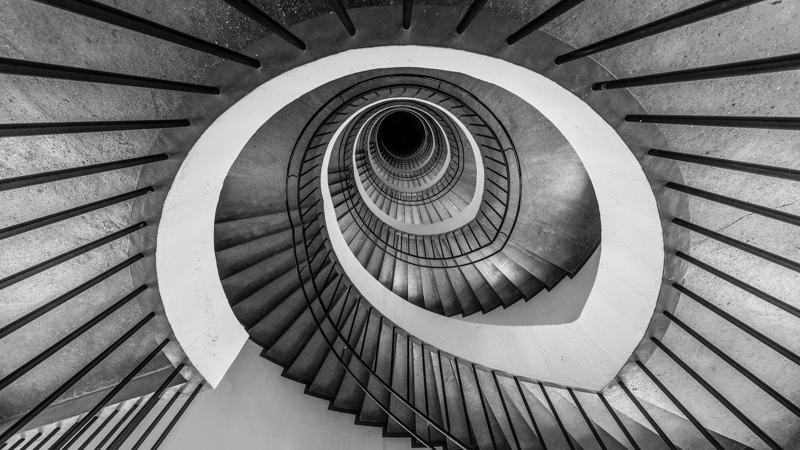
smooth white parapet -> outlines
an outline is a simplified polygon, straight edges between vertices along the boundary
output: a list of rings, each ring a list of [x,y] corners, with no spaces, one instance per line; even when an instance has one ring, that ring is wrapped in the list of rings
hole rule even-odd
[[[393,294],[366,272],[347,247],[336,222],[328,186],[327,165],[331,154],[327,153],[321,181],[328,231],[337,255],[356,286],[382,314],[418,338],[442,350],[483,365],[533,379],[593,390],[601,389],[617,374],[645,333],[658,298],[663,268],[663,237],[654,196],[638,162],[614,129],[579,98],[540,74],[499,59],[460,50],[419,46],[390,46],[350,50],[300,66],[264,83],[221,115],[198,140],[181,167],[166,200],[158,236],[157,261],[159,283],[166,312],[176,336],[191,361],[213,386],[220,380],[247,338],[233,315],[218,278],[212,237],[214,215],[225,176],[245,144],[270,117],[305,93],[331,81],[358,72],[384,68],[414,67],[457,72],[497,85],[533,105],[558,128],[578,154],[595,188],[602,222],[602,250],[596,281],[580,317],[569,324],[534,326],[489,325],[452,320],[417,307]]]

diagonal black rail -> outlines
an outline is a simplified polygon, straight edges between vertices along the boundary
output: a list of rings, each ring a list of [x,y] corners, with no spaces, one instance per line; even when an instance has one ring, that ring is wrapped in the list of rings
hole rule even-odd
[[[27,76],[106,84],[197,93],[213,95],[220,95],[220,90],[216,87],[159,79],[102,71],[8,58],[0,57],[0,74]]]
[[[34,1],[127,29],[166,41],[197,50],[255,68],[259,68],[262,64],[256,59],[242,54],[173,29],[126,12],[91,0],[34,0]]]
[[[486,4],[487,0],[473,0],[465,14],[457,26],[456,31],[459,35],[463,33],[475,18],[483,7]]]
[[[355,36],[356,32],[356,29],[348,13],[345,6],[341,0],[327,0],[340,20],[350,36]]]
[[[36,416],[43,411],[54,401],[61,396],[102,361],[130,338],[134,334],[151,320],[156,315],[152,311],[142,319],[97,356],[78,372],[66,381],[57,389],[9,427],[0,435],[0,441],[5,441],[10,437],[19,431]]]
[[[648,123],[681,125],[723,127],[775,129],[800,131],[800,117],[781,117],[729,116],[698,116],[676,115],[627,115],[624,121],[634,123]]]
[[[15,189],[79,177],[133,167],[146,164],[168,160],[170,158],[165,154],[155,154],[146,156],[85,166],[14,177],[4,179],[0,179],[0,192]]]
[[[130,234],[138,230],[147,226],[147,222],[140,222],[133,225],[59,255],[1,279],[0,280],[0,289],[4,289],[12,285],[38,274],[55,266],[76,257]]]
[[[508,37],[506,41],[507,45],[512,45],[520,40],[524,38],[583,2],[583,0],[561,0],[535,18]]]
[[[591,86],[594,91],[674,83],[752,75],[794,70],[800,69],[800,53],[787,55],[711,66],[663,73],[596,82]]]
[[[96,416],[103,408],[107,406],[122,389],[153,359],[157,356],[170,341],[170,339],[166,338],[132,370],[108,393],[79,421],[59,438],[49,450],[60,450],[70,439],[78,429],[84,429],[89,427],[88,422]]]
[[[651,36],[719,15],[763,1],[764,0],[712,0],[624,32],[573,51],[560,56],[555,59],[555,64],[561,64],[613,48]]]
[[[118,273],[144,257],[142,253],[139,253],[114,266],[84,283],[62,295],[42,305],[28,313],[6,325],[0,329],[0,340],[22,327],[75,297],[101,282]]]
[[[800,226],[800,216],[795,215],[763,206],[747,202],[729,197],[673,182],[667,182],[666,187],[674,190],[736,208],[796,226]]]
[[[238,10],[243,14],[255,21],[282,39],[301,50],[305,51],[307,47],[306,43],[285,28],[260,9],[247,0],[223,0],[227,3]]]
[[[657,149],[650,149],[647,155],[663,158],[703,165],[724,169],[789,180],[794,181],[800,181],[800,170],[791,169],[780,167],[757,164],[711,157]]]
[[[186,127],[191,125],[188,119],[177,119],[175,120],[136,120],[114,121],[102,121],[47,123],[0,124],[0,137],[11,137],[56,134],[65,134],[118,131]]]
[[[42,217],[0,229],[0,240],[6,239],[27,232],[49,225],[112,205],[136,198],[151,192],[154,192],[154,188],[148,186],[140,189],[101,200]]]

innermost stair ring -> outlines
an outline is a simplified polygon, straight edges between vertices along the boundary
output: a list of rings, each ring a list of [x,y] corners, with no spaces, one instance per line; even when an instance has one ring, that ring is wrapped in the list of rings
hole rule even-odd
[[[394,156],[398,158],[406,158],[411,156],[419,150],[425,140],[425,129],[420,119],[409,111],[399,110],[390,113],[382,120],[378,128],[378,138],[388,151]]]

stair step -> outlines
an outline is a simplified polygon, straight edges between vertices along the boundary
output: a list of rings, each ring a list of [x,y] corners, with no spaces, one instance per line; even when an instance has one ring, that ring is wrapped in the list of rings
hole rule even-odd
[[[289,216],[284,210],[276,213],[248,218],[215,223],[214,228],[214,233],[215,251],[219,251],[263,237],[271,235],[291,228]]]
[[[275,234],[263,237],[222,250],[215,252],[220,279],[227,278],[251,266],[269,258],[274,255],[292,248],[292,230],[288,229]]]

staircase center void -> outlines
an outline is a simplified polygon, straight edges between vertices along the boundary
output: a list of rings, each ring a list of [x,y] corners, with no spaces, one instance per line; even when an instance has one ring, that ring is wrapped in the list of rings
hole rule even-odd
[[[419,117],[412,113],[407,111],[396,111],[387,115],[380,124],[378,130],[378,138],[385,148],[394,156],[400,158],[406,158],[414,154],[421,147],[425,140],[425,132],[424,127]]]
[[[267,120],[301,95],[332,80],[378,68],[418,67],[457,72],[497,85],[532,105],[557,127],[580,157],[595,189],[601,218],[603,247],[596,280],[581,316],[574,322],[560,325],[511,327],[468,323],[433,314],[395,297],[371,276],[347,276],[366,285],[356,287],[384,316],[413,335],[438,348],[483,365],[535,379],[587,389],[601,389],[617,374],[643,337],[655,309],[663,273],[664,243],[656,201],[640,164],[613,127],[581,99],[549,79],[520,65],[467,51],[424,46],[404,45],[353,49],[331,55],[297,67],[262,84],[225,111],[206,130],[183,161],[165,201],[157,239],[156,264],[165,311],[186,354],[210,384],[216,385],[248,338],[232,311],[219,279],[213,243],[214,221],[217,202],[227,173],[244,146]],[[322,161],[321,182],[325,218],[332,245],[345,270],[364,270],[342,238],[331,201],[327,169],[331,153]],[[608,176],[609,168],[614,168],[614,176]]]

